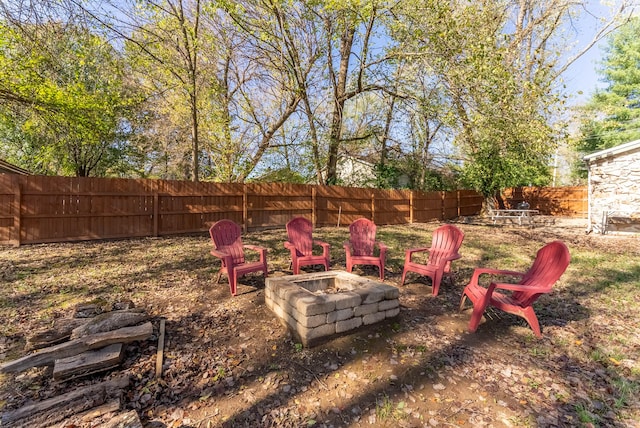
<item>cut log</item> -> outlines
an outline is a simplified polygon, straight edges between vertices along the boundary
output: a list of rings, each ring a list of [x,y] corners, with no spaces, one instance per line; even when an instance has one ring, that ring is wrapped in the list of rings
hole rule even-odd
[[[109,421],[103,424],[97,426],[96,428],[142,428],[142,424],[135,409],[130,411],[122,414],[115,417]]]
[[[37,403],[27,405],[14,411],[4,412],[2,416],[2,427],[23,428],[45,426],[54,424],[68,418],[73,415],[83,412],[103,404],[111,397],[119,396],[122,389],[129,385],[129,376],[120,376],[119,377],[72,391],[68,393]]]
[[[88,351],[74,356],[56,360],[54,365],[53,376],[55,380],[67,380],[92,374],[107,370],[117,366],[121,363],[124,348],[122,343],[117,343],[98,350]]]
[[[94,349],[98,349],[116,343],[126,343],[148,339],[153,333],[153,328],[152,323],[148,322],[139,326],[130,327],[126,327],[116,330],[97,334],[77,339],[59,344],[52,347],[42,349],[18,359],[0,364],[0,372],[19,372],[34,367],[49,365],[53,364],[55,360],[73,356]]]
[[[76,339],[99,333],[115,330],[119,328],[136,325],[148,319],[147,315],[141,311],[131,310],[133,311],[124,310],[126,311],[113,311],[100,314],[92,318],[86,323],[74,329],[71,334],[71,339]]]
[[[119,411],[121,405],[119,397],[115,399],[111,400],[104,404],[90,409],[72,416],[61,422],[57,422],[53,425],[49,425],[48,428],[73,427],[91,422],[98,418],[111,413],[115,413]]]
[[[54,345],[69,339],[73,330],[89,322],[89,319],[85,318],[59,318],[54,321],[52,328],[43,332],[37,333],[29,337],[27,337],[26,350],[38,349]]]

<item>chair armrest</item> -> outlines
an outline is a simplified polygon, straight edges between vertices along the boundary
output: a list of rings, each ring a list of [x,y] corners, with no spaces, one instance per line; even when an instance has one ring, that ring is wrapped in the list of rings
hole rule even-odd
[[[261,262],[265,260],[266,258],[267,248],[261,246],[250,244],[245,244],[244,243],[243,248],[258,252],[260,256],[260,260]]]
[[[445,259],[443,260],[449,261],[453,261],[461,258],[462,256],[460,254],[456,253],[457,254],[452,254],[451,256],[443,258]]]
[[[492,290],[491,286],[496,289],[501,289],[513,291],[518,291],[536,293],[548,293],[551,291],[551,287],[547,286],[523,285],[519,284],[503,283],[491,283],[490,290]]]
[[[478,281],[480,276],[484,274],[491,275],[506,275],[523,277],[524,273],[520,272],[505,270],[501,270],[489,268],[475,268],[472,277],[470,281],[470,284],[478,285]]]
[[[405,249],[405,254],[410,256],[411,255],[416,252],[422,252],[429,251],[430,249],[430,247],[420,247],[416,248]]]
[[[216,249],[213,249],[209,252],[214,256],[223,259],[231,256],[227,253],[223,252]]]
[[[285,248],[290,250],[295,251],[296,248],[294,244],[288,241],[286,241],[285,240],[284,245]]]
[[[383,243],[379,241],[375,241],[375,244],[377,244],[379,248],[381,257],[385,257],[388,249],[389,247]]]
[[[313,243],[327,249],[330,247],[330,244],[326,242],[318,240],[313,240]]]
[[[412,255],[415,253],[422,252],[426,252],[430,250],[430,247],[419,247],[415,248],[405,249],[405,264],[410,263],[412,258]]]
[[[214,256],[220,258],[222,263],[223,267],[231,267],[233,264],[233,258],[230,254],[220,251],[216,249],[213,249],[209,252]]]
[[[325,257],[328,256],[329,252],[330,244],[326,242],[318,240],[313,240],[313,243],[322,247],[323,251],[323,254]]]

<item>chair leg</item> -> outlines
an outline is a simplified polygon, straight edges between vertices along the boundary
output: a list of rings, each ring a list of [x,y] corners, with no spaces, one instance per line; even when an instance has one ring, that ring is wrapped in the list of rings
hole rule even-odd
[[[469,332],[475,332],[480,323],[481,320],[484,313],[485,309],[484,305],[479,304],[477,308],[474,303],[474,308],[470,319],[468,328]]]
[[[464,310],[465,302],[466,304],[467,295],[463,292],[460,302],[459,309],[460,313],[461,312]]]
[[[473,309],[468,328],[469,332],[475,332],[489,303],[489,300],[486,294],[472,298],[470,294],[467,296],[473,305]],[[466,289],[463,295],[463,298],[466,293]],[[473,293],[474,289],[470,292]],[[461,302],[461,308],[462,306],[462,300]]]
[[[228,274],[230,290],[232,296],[236,296],[237,292],[237,274],[234,270],[234,272]]]
[[[432,279],[432,292],[433,296],[437,296],[439,291],[439,287],[442,279],[442,275],[437,272],[436,273]]]
[[[403,268],[403,271],[400,286],[404,285],[406,277],[407,272],[406,268]]]
[[[536,315],[533,310],[533,308],[529,306],[523,310],[522,316],[526,320],[536,336],[539,338],[542,338],[542,335],[540,327],[539,322]]]

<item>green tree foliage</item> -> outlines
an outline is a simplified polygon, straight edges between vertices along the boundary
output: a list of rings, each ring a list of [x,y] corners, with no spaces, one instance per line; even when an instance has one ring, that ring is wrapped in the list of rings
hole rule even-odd
[[[5,24],[0,25],[0,100],[0,127],[5,137],[0,142],[9,159],[35,172],[78,176],[127,174],[126,155],[126,118],[135,102],[135,94],[126,83],[124,66],[118,54],[106,40],[79,26],[54,22],[26,25],[17,29]]]
[[[4,157],[37,172],[89,175],[118,175],[240,182],[253,179],[314,180],[319,183],[337,183],[343,159],[361,159],[375,166],[373,185],[385,187],[409,186],[420,190],[443,189],[462,183],[490,197],[506,186],[548,183],[550,158],[557,141],[565,137],[556,119],[564,101],[557,95],[559,74],[567,67],[566,52],[573,38],[562,33],[587,1],[559,0],[427,0],[423,1],[349,0],[218,0],[210,3],[199,0],[88,0],[68,2],[30,1],[4,4],[0,11],[1,33],[0,46],[0,125]],[[630,0],[620,0],[619,17]]]
[[[605,56],[602,61],[599,73],[606,85],[603,89],[596,91],[587,104],[583,107],[580,134],[577,139],[576,146],[579,151],[587,153],[605,149],[640,138],[640,37],[640,18],[635,18],[609,37]]]
[[[462,158],[459,168],[462,182],[489,198],[505,187],[534,183],[545,183],[548,179],[547,166],[556,136],[549,123],[549,111],[558,100],[553,91],[552,82],[555,76],[549,72],[555,64],[537,44],[542,36],[548,39],[555,29],[544,13],[558,17],[550,11],[535,9],[536,2],[511,4],[507,2],[447,2],[433,0],[407,7],[405,16],[395,28],[405,52],[425,57],[425,67],[429,68],[433,83],[442,82],[444,108],[437,108],[439,123],[448,123]]]

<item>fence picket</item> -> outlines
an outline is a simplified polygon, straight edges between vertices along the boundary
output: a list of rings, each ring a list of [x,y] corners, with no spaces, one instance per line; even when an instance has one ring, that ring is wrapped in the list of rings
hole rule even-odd
[[[245,231],[273,227],[284,227],[287,221],[296,216],[308,217],[316,226],[336,226],[340,214],[340,226],[346,226],[359,217],[375,218],[377,224],[402,224],[435,220],[439,221],[479,214],[483,198],[475,191],[463,190],[452,192],[424,192],[405,190],[368,189],[332,186],[279,183],[220,183],[159,180],[0,175],[0,244],[23,244],[150,236],[204,232],[217,220],[227,218],[240,224]],[[587,187],[555,188],[526,188],[507,189],[503,195],[512,206],[525,199],[544,214],[575,216],[586,216]]]

